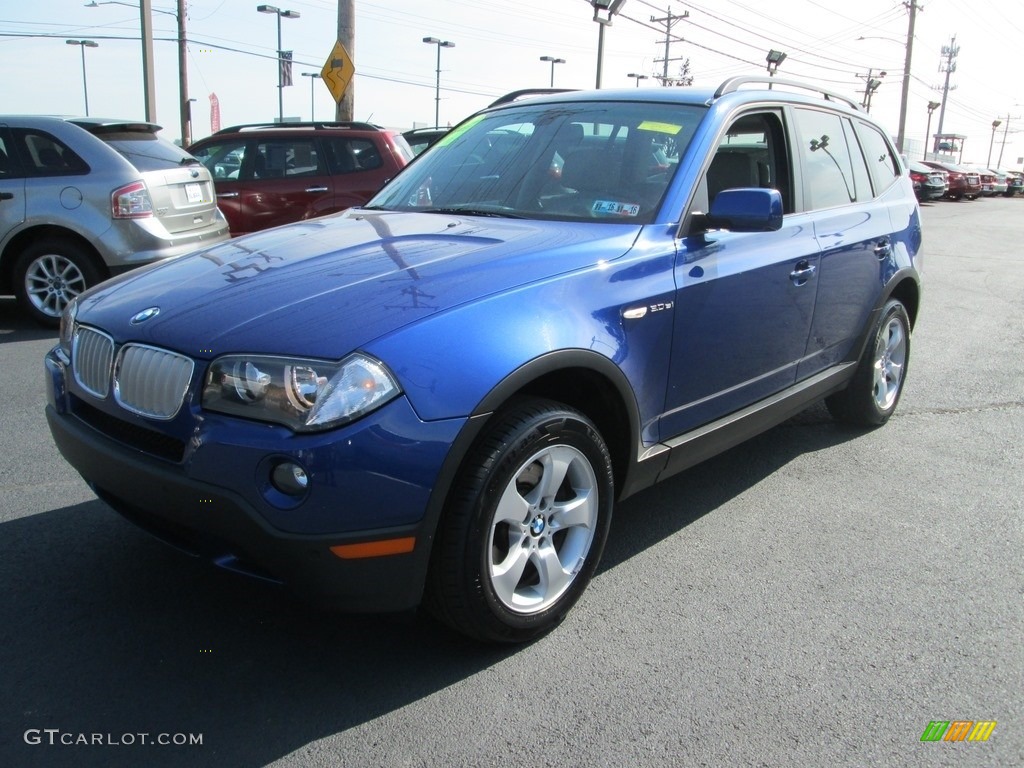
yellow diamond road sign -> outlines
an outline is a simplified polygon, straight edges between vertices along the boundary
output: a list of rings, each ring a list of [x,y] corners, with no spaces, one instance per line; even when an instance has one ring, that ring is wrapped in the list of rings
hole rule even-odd
[[[354,74],[354,65],[346,49],[339,40],[335,44],[321,72],[322,79],[330,91],[335,101],[339,103],[348,87]]]

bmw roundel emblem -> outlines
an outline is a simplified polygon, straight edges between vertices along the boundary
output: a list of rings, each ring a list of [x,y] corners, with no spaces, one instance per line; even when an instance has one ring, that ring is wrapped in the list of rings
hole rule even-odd
[[[130,320],[131,325],[137,325],[145,322],[159,314],[160,308],[155,306],[143,310],[134,315]]]

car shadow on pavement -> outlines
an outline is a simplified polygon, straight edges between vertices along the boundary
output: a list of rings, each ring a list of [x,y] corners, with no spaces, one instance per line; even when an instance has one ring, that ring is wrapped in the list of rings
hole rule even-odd
[[[324,739],[418,702],[523,651],[519,648],[479,646],[430,621],[332,614],[312,610],[275,588],[219,571],[170,549],[128,524],[99,500],[14,519],[0,525],[0,571],[5,594],[0,604],[0,765],[152,766],[264,765]],[[743,492],[799,454],[844,442],[858,434],[832,424],[813,411],[622,504],[601,567],[610,570]],[[140,746],[141,734],[202,734],[202,746]],[[61,745],[60,738],[78,739],[98,735],[121,746]]]
[[[625,500],[616,507],[609,536],[598,573],[612,569],[644,550],[671,536],[759,483],[799,456],[845,443],[864,434],[864,430],[835,422],[821,401],[780,425],[764,433]]]
[[[0,297],[0,346],[6,342],[37,340],[47,338],[57,339],[57,329],[44,328],[27,316],[13,298]]]

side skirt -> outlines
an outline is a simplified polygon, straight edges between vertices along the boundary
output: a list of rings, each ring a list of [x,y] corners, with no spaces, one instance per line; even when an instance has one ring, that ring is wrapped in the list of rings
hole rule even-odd
[[[645,451],[639,459],[632,475],[634,480],[624,491],[622,498],[689,468],[729,449],[775,426],[805,409],[819,400],[844,388],[852,377],[856,369],[856,362],[848,362],[833,367],[754,404],[708,424],[659,444]]]

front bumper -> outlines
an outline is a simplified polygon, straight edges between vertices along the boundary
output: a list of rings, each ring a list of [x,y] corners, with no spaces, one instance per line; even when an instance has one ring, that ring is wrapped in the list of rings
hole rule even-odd
[[[162,458],[103,429],[103,420],[81,418],[83,403],[68,387],[65,366],[53,352],[46,358],[48,401],[46,415],[55,443],[66,460],[80,473],[101,499],[135,524],[180,549],[231,570],[277,582],[313,603],[350,611],[401,611],[415,607],[421,600],[433,535],[433,520],[426,514],[435,479],[463,422],[421,423],[403,397],[347,428],[283,444],[229,444],[229,426],[200,424],[186,456],[178,462]],[[311,468],[309,497],[288,509],[273,508],[274,496],[267,500],[260,472],[269,457],[294,458]],[[368,557],[347,545],[412,540],[412,551]],[[367,456],[379,462],[388,453],[381,440],[391,438],[394,455],[390,466],[368,467]],[[306,516],[314,520],[313,533],[299,531]],[[324,462],[340,463],[354,458],[353,466],[326,466]],[[243,422],[238,425],[243,436],[253,426]],[[334,531],[328,528],[333,510],[337,521]],[[287,530],[283,520],[298,521]]]

